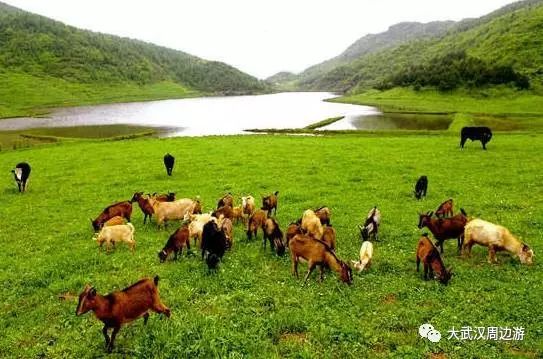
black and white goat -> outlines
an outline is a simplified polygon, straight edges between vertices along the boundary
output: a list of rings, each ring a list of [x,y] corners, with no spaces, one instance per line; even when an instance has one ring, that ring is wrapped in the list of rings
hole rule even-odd
[[[18,186],[19,192],[25,192],[27,187],[27,185],[31,170],[31,168],[29,164],[25,162],[21,162],[16,165],[15,169],[11,171]]]
[[[363,226],[359,225],[360,233],[362,241],[366,241],[369,240],[370,236],[375,240],[378,240],[378,231],[381,219],[381,212],[376,206],[370,210],[367,216]]]

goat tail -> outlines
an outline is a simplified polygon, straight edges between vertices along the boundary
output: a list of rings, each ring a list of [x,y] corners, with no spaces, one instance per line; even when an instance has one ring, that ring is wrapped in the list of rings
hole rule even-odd
[[[460,208],[461,213],[465,216],[467,216],[467,214],[463,208]]]
[[[159,286],[158,285],[160,278],[157,274],[153,279],[155,286]]]
[[[280,191],[277,191],[273,194],[276,196],[278,196],[279,192]]]
[[[130,228],[131,233],[133,234],[135,230],[135,228],[129,221],[126,225]]]

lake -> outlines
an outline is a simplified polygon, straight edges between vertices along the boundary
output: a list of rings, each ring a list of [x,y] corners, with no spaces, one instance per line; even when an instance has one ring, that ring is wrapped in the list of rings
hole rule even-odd
[[[345,116],[344,122],[359,120],[365,116],[374,116],[379,113],[374,107],[327,102],[322,100],[335,97],[333,93],[319,92],[294,92],[251,96],[209,97],[86,106],[63,108],[56,109],[44,118],[20,118],[0,120],[0,131],[10,131],[34,128],[47,128],[47,135],[59,133],[70,138],[67,127],[77,128],[77,133],[81,132],[81,126],[88,126],[92,132],[101,126],[122,125],[149,127],[156,128],[161,136],[190,136],[242,134],[248,128],[300,128],[330,117]]]

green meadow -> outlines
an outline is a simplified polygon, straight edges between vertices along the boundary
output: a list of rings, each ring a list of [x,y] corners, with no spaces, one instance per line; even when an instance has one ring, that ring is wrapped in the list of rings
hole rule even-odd
[[[466,149],[459,151],[457,133],[443,132],[438,135],[415,134],[408,136],[393,133],[310,137],[253,135],[249,136],[161,139],[145,138],[120,141],[78,141],[0,152],[0,190],[2,194],[0,242],[0,280],[3,288],[0,309],[0,357],[92,358],[105,356],[101,323],[90,313],[76,318],[77,296],[87,282],[103,294],[126,287],[143,277],[159,274],[161,300],[173,310],[170,320],[152,313],[146,328],[140,320],[121,328],[112,357],[169,357],[426,358],[535,358],[543,356],[543,275],[539,258],[543,252],[543,194],[540,158],[543,148],[543,138],[535,133],[496,133],[485,152],[478,143],[468,143]],[[306,209],[326,205],[332,209],[332,223],[338,234],[337,256],[345,260],[357,259],[360,244],[357,227],[374,204],[383,212],[380,240],[374,244],[373,267],[355,277],[352,287],[340,282],[334,272],[328,272],[323,283],[317,283],[317,270],[306,285],[291,275],[289,256],[279,257],[262,248],[262,236],[247,242],[242,224],[236,224],[234,248],[228,252],[216,273],[210,273],[197,254],[160,264],[157,254],[177,225],[172,222],[167,230],[157,230],[154,223],[143,225],[143,216],[136,204],[133,213],[137,245],[134,255],[121,243],[110,255],[98,252],[89,221],[110,203],[129,199],[135,191],[155,192],[176,191],[178,198],[200,196],[207,212],[224,193],[257,197],[279,190],[278,220],[283,229]],[[471,259],[457,256],[455,241],[445,242],[444,264],[453,267],[454,277],[448,286],[422,279],[415,269],[415,247],[422,231],[417,228],[418,212],[433,210],[449,196],[470,215],[503,224],[533,248],[536,255],[534,266],[521,265],[507,254],[499,254],[499,265],[488,265],[486,248],[475,247]],[[448,329],[466,327],[524,327],[525,335],[522,341],[448,340]],[[8,171],[21,161],[27,161],[33,166],[28,193],[20,195]],[[416,202],[411,193],[416,179],[423,174],[429,177],[428,198]],[[438,344],[419,337],[418,326],[429,322],[444,336]],[[167,151],[178,158],[173,177],[167,177],[161,161]]]

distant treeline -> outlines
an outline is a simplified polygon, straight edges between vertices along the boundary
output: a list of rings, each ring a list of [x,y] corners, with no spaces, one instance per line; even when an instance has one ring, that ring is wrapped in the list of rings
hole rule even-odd
[[[194,89],[206,92],[237,93],[262,91],[267,87],[263,82],[224,63],[209,61],[178,51],[135,40],[78,29],[44,17],[18,10],[0,3],[0,68],[36,75],[44,75],[61,78],[70,81],[86,83],[98,82],[103,83],[118,83],[129,82],[144,85],[165,81],[172,81]]]
[[[461,87],[474,88],[489,85],[511,84],[520,89],[528,89],[530,86],[529,78],[515,71],[512,66],[498,65],[494,65],[477,58],[468,56],[465,51],[459,51],[455,52],[451,52],[442,57],[435,58],[421,65],[406,68],[376,85],[375,87],[382,90],[399,86],[404,87],[411,86],[416,89],[423,87],[433,87],[443,91],[452,90]]]

